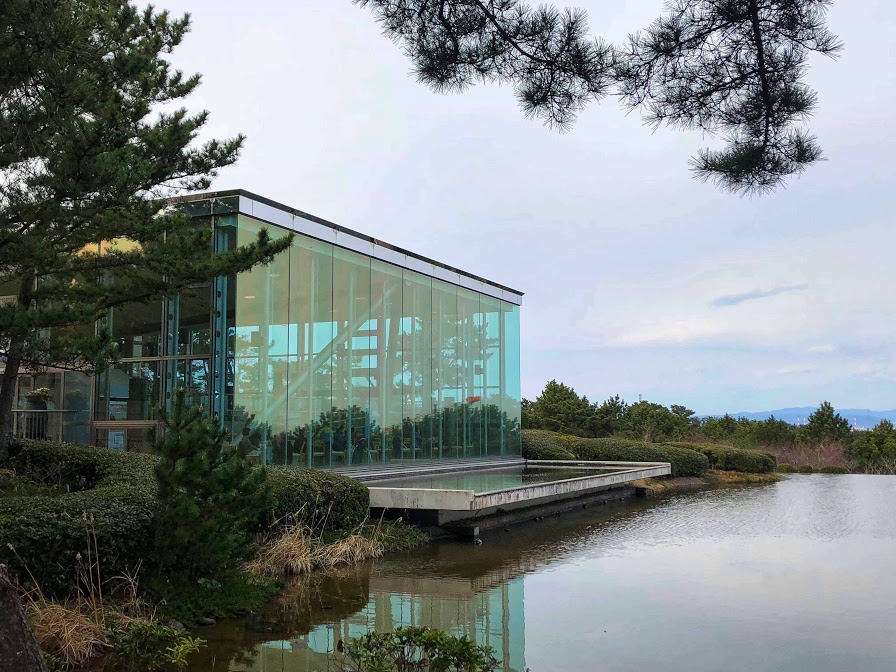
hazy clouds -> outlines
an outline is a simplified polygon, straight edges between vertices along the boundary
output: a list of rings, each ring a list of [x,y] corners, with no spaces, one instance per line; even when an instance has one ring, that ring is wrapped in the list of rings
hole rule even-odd
[[[210,135],[249,135],[240,164],[224,172],[213,188],[244,188],[525,291],[523,317],[523,390],[533,397],[549,377],[564,380],[595,399],[613,394],[684,404],[703,412],[814,404],[823,397],[842,407],[894,407],[895,272],[891,261],[896,247],[892,110],[896,101],[896,6],[882,2],[838,0],[829,23],[847,45],[840,61],[813,58],[809,81],[819,92],[819,113],[808,123],[830,159],[772,195],[749,199],[733,197],[690,179],[687,158],[713,139],[664,129],[651,133],[635,114],[625,115],[611,97],[586,111],[569,133],[560,135],[522,116],[508,87],[479,86],[462,95],[437,96],[415,82],[399,49],[381,35],[369,12],[345,0],[247,3],[165,0],[160,6],[193,13],[193,33],[174,56],[179,68],[203,73],[204,83],[190,105],[211,110]],[[640,0],[622,8],[594,1],[575,3],[588,9],[594,31],[614,41],[648,23],[662,8],[660,0]]]

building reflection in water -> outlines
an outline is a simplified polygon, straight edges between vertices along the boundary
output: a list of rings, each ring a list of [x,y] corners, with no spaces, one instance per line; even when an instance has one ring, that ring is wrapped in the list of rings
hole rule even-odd
[[[316,670],[342,670],[342,663],[334,652],[339,641],[361,636],[370,630],[387,631],[400,626],[425,626],[468,637],[480,645],[490,646],[501,661],[503,672],[521,672],[525,671],[524,594],[523,576],[519,576],[508,582],[496,580],[489,586],[482,586],[482,579],[397,576],[376,576],[374,572],[369,579],[369,598],[367,604],[354,614],[337,621],[315,625],[307,634],[296,634],[286,639],[276,639],[260,643],[238,663],[231,663],[230,670],[244,672],[310,672]]]

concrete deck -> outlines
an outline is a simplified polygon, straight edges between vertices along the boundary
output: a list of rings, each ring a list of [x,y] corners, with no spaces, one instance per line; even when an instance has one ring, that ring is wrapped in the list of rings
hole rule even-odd
[[[471,490],[389,487],[386,478],[380,483],[369,485],[371,508],[458,511],[474,512],[496,507],[504,507],[542,499],[562,497],[604,488],[641,479],[671,474],[670,463],[545,461],[529,461],[527,465],[536,467],[566,469],[570,468],[603,470],[610,469],[622,469],[613,473],[600,473],[580,477],[478,493]],[[409,476],[408,472],[402,471],[402,478]],[[502,467],[510,466],[505,463]]]
[[[614,499],[613,493],[622,488],[620,495],[630,496],[635,490],[625,485],[635,480],[669,475],[672,471],[670,463],[620,462],[537,461],[510,462],[506,461],[486,467],[493,470],[526,465],[543,469],[559,469],[595,470],[595,474],[483,492],[453,489],[389,487],[387,479],[407,478],[413,474],[404,469],[396,470],[390,475],[368,481],[371,509],[384,512],[401,512],[408,520],[433,528],[451,528],[477,537],[480,526],[506,524],[556,511],[572,508],[571,500],[578,502],[598,501],[602,503]],[[453,471],[471,471],[475,467],[469,462],[436,472],[421,467],[417,473],[422,476]],[[481,466],[481,461],[474,461],[476,472]],[[606,469],[615,469],[613,473],[605,473]]]

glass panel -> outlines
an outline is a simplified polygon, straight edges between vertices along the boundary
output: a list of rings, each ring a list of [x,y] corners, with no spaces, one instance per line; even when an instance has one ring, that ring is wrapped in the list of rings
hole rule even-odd
[[[482,455],[481,407],[482,391],[481,387],[482,375],[482,342],[480,318],[479,294],[463,288],[458,288],[458,360],[461,412],[459,417],[462,452],[462,457],[478,457]]]
[[[97,404],[95,414],[95,420],[144,420],[155,419],[157,407],[160,401],[159,361],[129,362],[115,363],[97,378]]]
[[[371,258],[335,247],[333,279],[334,312],[333,317],[336,326],[333,363],[333,408],[331,420],[334,436],[331,462],[336,465],[369,462],[367,450],[370,432],[367,420],[370,404],[370,284]]]
[[[325,253],[312,255],[310,308],[311,320],[308,337],[311,413],[311,465],[316,466],[330,466],[334,441],[334,430],[330,423],[330,414],[332,410],[332,376],[334,359],[333,346],[335,327],[333,319],[333,251],[330,245]]]
[[[88,375],[78,372],[65,372],[64,380],[63,408],[67,411],[64,416],[63,425],[63,441],[82,444],[90,444],[90,406],[91,380]]]
[[[163,309],[161,300],[144,304],[140,303],[130,304],[113,308],[108,318],[108,326],[122,358],[137,358],[156,357],[161,355],[162,313]]]
[[[402,269],[373,258],[371,262],[371,299],[370,332],[371,362],[373,386],[370,397],[371,456],[384,461],[403,458],[406,450],[402,437],[403,394],[403,338],[401,326],[402,318]]]
[[[482,295],[480,299],[483,344],[482,387],[483,392],[481,406],[483,416],[482,423],[484,436],[483,440],[486,454],[491,456],[502,454],[503,434],[501,372],[501,302],[497,299]]]
[[[211,350],[211,322],[212,306],[211,285],[204,285],[192,289],[191,291],[169,302],[168,322],[169,326],[169,354],[181,356],[188,355],[209,355]]]
[[[262,463],[270,463],[275,443],[279,443],[282,457],[286,431],[287,390],[286,385],[286,359],[288,345],[289,253],[276,256],[270,264],[253,268],[230,279],[227,284],[227,324],[229,356],[226,387],[227,405],[225,420],[235,441],[252,443],[251,455]],[[286,235],[284,231],[247,217],[239,216],[234,244],[239,246],[252,244],[261,228],[267,228],[273,239]]]
[[[314,385],[321,382],[311,375],[315,350],[320,351],[320,344],[315,348],[315,338],[325,337],[331,321],[330,315],[332,262],[332,246],[325,243],[297,236],[289,253],[289,303],[288,310],[286,372],[288,392],[287,409],[287,434],[284,438],[284,463],[299,466],[311,466],[313,452],[317,452],[320,464],[325,462],[323,443],[319,433],[321,425],[314,423],[319,434],[315,437],[312,426],[325,402],[314,403]],[[326,407],[330,404],[329,389],[326,389]],[[317,326],[316,320],[323,320],[323,326]],[[322,299],[325,305],[318,304]]]
[[[407,270],[404,273],[403,309],[404,368],[403,372],[404,400],[404,441],[408,456],[417,459],[433,457],[432,399],[432,279]]]
[[[511,455],[521,455],[520,416],[521,408],[520,373],[520,307],[506,302],[502,302],[502,352],[503,356],[502,365],[502,384],[504,391],[503,403],[505,452]]]
[[[172,389],[185,389],[185,402],[188,407],[201,406],[208,408],[209,404],[209,361],[205,359],[193,359],[189,360],[176,360],[174,385]]]
[[[457,286],[433,279],[432,305],[433,315],[433,390],[435,419],[433,430],[435,449],[438,457],[451,458],[461,455],[458,427],[458,413],[460,398],[457,352],[458,337]]]

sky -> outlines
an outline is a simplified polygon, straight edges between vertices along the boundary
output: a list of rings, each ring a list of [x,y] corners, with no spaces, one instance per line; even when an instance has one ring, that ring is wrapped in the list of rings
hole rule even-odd
[[[248,136],[240,161],[216,178],[213,189],[242,188],[522,291],[522,392],[533,399],[551,378],[566,383],[595,401],[617,394],[627,399],[683,404],[702,414],[816,405],[824,398],[840,408],[896,409],[896,264],[896,131],[892,120],[896,103],[896,3],[867,0],[837,0],[829,13],[829,26],[846,44],[840,59],[812,56],[807,82],[818,91],[818,111],[808,123],[828,158],[773,193],[757,197],[735,197],[691,178],[687,160],[701,148],[717,146],[713,138],[664,128],[654,131],[610,97],[590,106],[566,134],[523,116],[509,87],[481,84],[461,94],[436,94],[416,81],[400,48],[383,36],[370,11],[345,0],[257,1],[157,0],[158,7],[192,15],[192,32],[170,58],[179,69],[202,73],[204,83],[187,101],[187,108],[212,112],[203,137]],[[621,3],[580,0],[573,5],[588,11],[592,33],[618,43],[660,14],[662,0],[637,0]]]

